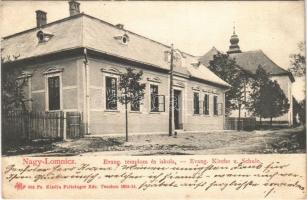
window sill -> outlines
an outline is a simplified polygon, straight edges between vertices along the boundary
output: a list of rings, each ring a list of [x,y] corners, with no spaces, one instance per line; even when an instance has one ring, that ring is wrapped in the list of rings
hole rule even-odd
[[[201,116],[201,114],[193,114],[193,116]]]
[[[61,110],[47,110],[44,112],[59,112],[64,110],[59,109]]]
[[[149,114],[160,114],[162,112],[158,112],[150,111]]]
[[[142,112],[140,111],[129,111],[129,113],[133,113],[142,114]]]
[[[117,110],[104,110],[104,112],[116,112],[114,113],[118,112],[119,113],[121,111]]]

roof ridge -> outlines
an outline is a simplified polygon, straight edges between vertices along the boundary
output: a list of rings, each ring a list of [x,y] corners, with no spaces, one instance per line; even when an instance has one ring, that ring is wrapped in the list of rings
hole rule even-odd
[[[256,49],[254,50],[243,51],[240,53],[236,53],[239,54],[243,53],[256,52],[262,52],[262,53],[264,52],[260,49]]]
[[[207,56],[209,52],[211,52],[215,50],[215,51],[220,52],[222,52],[214,46],[212,46],[207,52],[202,55],[198,56],[195,57],[200,57],[201,58]]]
[[[57,23],[69,20],[75,18],[80,17],[85,14],[83,12],[72,16],[70,16],[54,21],[41,26],[42,27],[36,27],[28,29],[15,33],[13,33],[13,34],[2,37],[4,40],[7,39],[11,38],[15,36],[20,35],[24,33],[25,33],[38,29],[39,31],[39,29],[47,27],[56,23]]]
[[[154,42],[162,45],[169,48],[171,47],[167,45],[157,41],[151,39],[144,36],[143,36],[131,31],[124,28],[119,28],[115,25],[113,24],[98,18],[84,13],[84,16],[97,20],[98,20],[98,21],[113,27],[119,30],[123,30],[130,33],[144,38],[150,40]]]
[[[164,44],[160,42],[147,37],[134,32],[123,28],[124,29],[119,28],[115,25],[113,24],[98,18],[87,14],[85,13],[84,12],[84,16],[97,20],[102,23],[106,24],[120,30],[123,30],[131,34],[133,34],[139,37],[141,37],[150,41],[166,47],[169,48],[171,48],[171,46]],[[196,56],[191,54],[184,51],[179,50],[181,51],[181,52],[193,57],[197,57]]]
[[[56,23],[57,23],[69,20],[75,18],[83,16],[90,17],[88,18],[94,19],[100,22],[113,27],[113,28],[120,29],[115,25],[113,24],[98,18],[87,14],[83,12],[80,13],[72,16],[69,16],[46,24],[40,27],[36,27],[32,28],[19,32],[9,35],[2,37],[4,40],[7,39],[11,38],[15,36],[35,30],[47,27]],[[126,29],[121,29],[129,33],[148,40],[152,42],[156,43],[163,46],[167,48],[171,48],[171,46],[167,45],[157,41],[144,36],[131,31]],[[196,56],[186,52],[179,50],[183,53],[190,56],[195,57],[197,57]],[[82,25],[83,27],[83,24]]]

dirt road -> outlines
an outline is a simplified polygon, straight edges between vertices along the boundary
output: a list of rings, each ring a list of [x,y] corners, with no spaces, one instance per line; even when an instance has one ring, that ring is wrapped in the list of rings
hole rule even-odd
[[[252,154],[275,153],[304,153],[306,144],[305,134],[302,127],[297,128],[273,130],[254,131],[250,132],[242,131],[224,131],[214,132],[192,133],[186,133],[178,134],[177,137],[165,135],[135,135],[129,137],[129,142],[125,142],[125,137],[87,137],[75,140],[64,142],[58,142],[54,143],[48,148],[39,147],[43,151],[34,151],[36,156],[58,156],[83,155],[87,154],[96,155],[179,155],[195,155],[218,154]]]

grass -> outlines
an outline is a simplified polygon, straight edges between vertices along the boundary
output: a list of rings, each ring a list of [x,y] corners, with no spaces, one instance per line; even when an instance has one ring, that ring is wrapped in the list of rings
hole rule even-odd
[[[33,140],[30,141],[26,140],[14,140],[2,139],[2,155],[8,155],[6,156],[15,155],[19,155],[28,154],[39,153],[49,151],[55,148],[57,146],[54,144],[60,140],[47,139]]]

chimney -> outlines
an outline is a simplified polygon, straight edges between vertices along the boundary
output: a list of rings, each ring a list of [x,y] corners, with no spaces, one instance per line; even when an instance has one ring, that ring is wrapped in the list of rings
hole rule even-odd
[[[37,27],[40,27],[46,24],[47,24],[47,13],[41,10],[37,10],[36,13],[36,17]]]
[[[122,24],[116,24],[116,27],[120,29],[124,29],[124,25]]]
[[[80,3],[79,3],[74,0],[70,0],[69,3],[69,8],[70,16],[72,16],[80,13]]]

